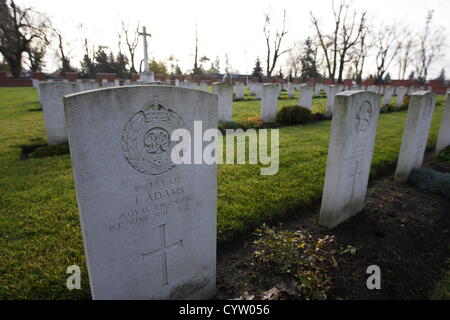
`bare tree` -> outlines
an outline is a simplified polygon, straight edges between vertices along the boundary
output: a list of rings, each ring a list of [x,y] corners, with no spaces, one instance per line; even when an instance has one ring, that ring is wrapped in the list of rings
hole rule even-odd
[[[62,32],[58,30],[55,28],[53,28],[53,32],[57,39],[58,46],[56,51],[58,59],[60,60],[61,66],[60,72],[63,74],[66,72],[70,72],[74,71],[70,63],[70,49],[67,49],[68,45],[68,43],[64,41],[63,37]]]
[[[332,4],[332,8],[334,19],[334,29],[332,33],[328,35],[324,34],[320,27],[318,19],[311,13],[312,22],[316,30],[320,46],[322,49],[326,62],[329,78],[336,81],[336,72],[337,74],[337,81],[342,83],[344,70],[346,64],[351,61],[351,49],[356,45],[365,29],[366,21],[366,12],[359,13],[355,10],[349,14],[350,6],[346,4],[345,0],[341,0],[339,5],[336,7],[333,0]]]
[[[298,78],[300,74],[301,70],[301,61],[302,49],[302,45],[300,41],[295,41],[291,49],[289,50],[287,59],[286,61],[286,65],[288,69],[290,74],[295,78]]]
[[[130,28],[128,24],[125,24],[123,20],[121,22],[122,27],[122,31],[124,35],[125,41],[128,51],[130,58],[129,60],[131,65],[130,69],[130,73],[137,73],[135,66],[135,54],[139,41],[139,31],[140,23],[138,22],[136,27],[133,32],[130,32]]]
[[[263,30],[265,38],[266,43],[267,53],[266,66],[267,76],[270,77],[275,69],[278,59],[285,53],[290,50],[281,50],[282,42],[287,33],[286,26],[286,10],[284,10],[283,15],[282,28],[280,29],[272,30],[272,20],[270,11],[264,14],[265,18],[265,22]]]
[[[16,5],[15,0],[0,0],[0,52],[7,62],[14,77],[20,77],[22,70],[22,57],[24,52],[29,52],[31,43],[36,39],[40,39],[43,43],[47,43],[47,35],[50,25],[49,20],[42,14],[31,8],[22,8]]]
[[[354,69],[354,76],[357,82],[361,84],[365,64],[370,48],[371,50],[371,45],[369,41],[370,32],[369,31],[370,29],[368,25],[365,25],[361,33],[359,42],[353,48],[350,53],[352,65]]]
[[[36,72],[41,72],[45,65],[44,60],[48,44],[50,44],[46,41],[33,41],[30,45],[27,50],[28,58],[29,62],[28,65],[31,71]]]
[[[411,29],[404,27],[399,38],[399,42],[398,63],[399,71],[398,78],[404,80],[405,80],[407,71],[409,67],[412,62],[412,54],[415,49],[416,43],[414,35]]]
[[[374,45],[376,49],[376,65],[377,69],[376,78],[378,82],[382,82],[384,76],[389,68],[391,64],[397,56],[400,50],[401,44],[398,40],[398,36],[397,32],[396,25],[392,24],[393,25],[386,25],[381,27],[375,37],[374,41]]]
[[[442,52],[445,42],[445,32],[441,29],[437,29],[433,30],[431,25],[433,17],[433,11],[429,11],[427,16],[424,30],[422,34],[418,38],[418,51],[415,57],[414,64],[416,71],[417,76],[420,81],[425,82],[428,76],[428,72],[431,65],[438,58],[442,57]]]

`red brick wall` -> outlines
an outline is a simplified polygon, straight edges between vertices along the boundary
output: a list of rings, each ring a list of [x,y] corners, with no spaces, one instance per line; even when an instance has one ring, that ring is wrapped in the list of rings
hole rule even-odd
[[[68,82],[76,82],[77,78],[78,78],[78,74],[74,72],[66,72],[64,76],[65,78],[66,79],[70,81]]]
[[[102,84],[102,80],[105,79],[109,82],[114,82],[115,78],[116,78],[116,74],[114,73],[97,73],[96,76],[96,80],[99,84],[100,85]]]

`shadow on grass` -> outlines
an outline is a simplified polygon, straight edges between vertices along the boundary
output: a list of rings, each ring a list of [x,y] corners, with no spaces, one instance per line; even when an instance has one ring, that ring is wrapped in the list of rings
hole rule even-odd
[[[70,151],[68,143],[65,143],[57,145],[50,145],[42,143],[36,143],[31,145],[21,145],[21,155],[20,153],[21,160],[26,160],[31,159],[51,157],[56,156],[60,156],[70,154]]]
[[[42,112],[43,111],[42,106],[41,108],[36,108],[30,109],[27,111],[32,112]]]

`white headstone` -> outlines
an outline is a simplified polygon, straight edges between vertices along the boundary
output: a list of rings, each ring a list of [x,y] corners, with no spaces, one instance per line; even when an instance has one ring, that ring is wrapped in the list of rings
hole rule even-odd
[[[200,90],[207,92],[208,90],[208,83],[205,81],[201,81],[200,84]]]
[[[233,92],[233,88],[231,85],[221,82],[213,83],[212,92],[218,96],[218,113],[219,121],[232,121],[232,112]]]
[[[408,88],[402,86],[397,88],[397,96],[396,105],[398,106],[402,106],[403,104],[404,98],[408,90]]]
[[[204,164],[174,164],[170,155],[176,143],[170,140],[175,129],[186,129],[196,144],[205,131],[217,127],[217,97],[213,94],[170,86],[144,85],[100,90],[66,97],[65,104],[76,193],[93,299],[131,299],[135,300],[184,299],[206,299],[214,297],[216,276],[216,216],[217,166]],[[200,150],[194,145],[194,151],[183,149],[197,160]]]
[[[339,86],[335,85],[329,85],[327,91],[327,114],[332,114],[333,112],[333,106],[334,108],[336,94],[338,93],[340,89]]]
[[[391,103],[392,97],[394,93],[394,87],[390,86],[386,86],[384,92],[384,102],[383,104],[387,106],[387,105],[391,105]]]
[[[119,79],[115,79],[114,82],[114,86],[117,86],[115,87],[120,86],[120,80]]]
[[[400,151],[395,174],[395,181],[406,182],[413,168],[421,168],[425,152],[428,138],[429,130],[431,123],[435,106],[436,96],[434,93],[427,91],[419,91],[410,95],[410,100],[406,122]]]
[[[450,98],[448,95],[447,97],[441,122],[436,147],[436,153],[438,153],[447,147],[450,146]]]
[[[261,100],[262,96],[263,92],[262,94],[263,87],[262,89],[263,84],[259,83],[254,83],[253,86],[254,94],[256,98],[256,99]]]
[[[295,94],[295,87],[293,83],[289,83],[287,89],[288,97],[291,99],[293,99]]]
[[[47,136],[49,145],[54,145],[66,142],[68,141],[67,134],[67,128],[64,113],[63,96],[81,91],[78,83],[60,82],[41,82],[39,85],[40,97],[44,115]]]
[[[273,122],[276,120],[277,110],[277,106],[278,98],[281,88],[280,84],[263,84],[261,87],[262,94],[261,101],[261,113],[260,117],[263,122]]]
[[[244,87],[243,83],[240,82],[236,82],[234,87],[235,91],[235,98],[238,99],[243,99],[244,97]]]
[[[317,97],[319,97],[321,93],[322,88],[321,84],[317,84],[316,82],[315,87],[315,91],[314,95]]]
[[[377,126],[380,102],[380,95],[365,91],[348,91],[337,94],[334,109],[325,180],[320,215],[320,224],[327,227],[332,228],[358,213],[364,208]]]
[[[307,85],[305,84],[300,86],[299,96],[298,103],[299,106],[307,108],[310,110],[311,110],[312,106],[313,92],[313,88],[311,85]]]

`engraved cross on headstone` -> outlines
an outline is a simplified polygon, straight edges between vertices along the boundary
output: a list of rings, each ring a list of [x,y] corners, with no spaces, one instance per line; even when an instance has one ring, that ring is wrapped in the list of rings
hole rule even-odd
[[[162,281],[163,279],[162,287],[166,286],[168,283],[167,257],[167,252],[178,247],[182,247],[183,245],[182,239],[172,244],[168,245],[166,243],[165,225],[160,225],[159,228],[160,244],[160,248],[156,250],[142,254],[143,259],[147,258],[151,258],[156,256],[161,255],[162,265]]]
[[[356,161],[356,164],[354,173],[349,176],[352,178],[353,178],[352,189],[351,198],[353,198],[355,186],[356,184],[357,177],[360,176],[361,172],[359,169],[359,161]]]

